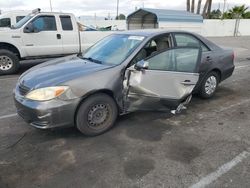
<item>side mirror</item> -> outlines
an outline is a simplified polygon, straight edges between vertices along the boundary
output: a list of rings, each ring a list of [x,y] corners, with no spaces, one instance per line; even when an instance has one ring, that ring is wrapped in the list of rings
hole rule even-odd
[[[34,31],[34,27],[32,23],[28,23],[24,28],[24,33],[33,33]]]
[[[142,60],[138,62],[134,65],[134,68],[139,71],[140,71],[144,69],[148,69],[148,64],[150,64],[146,61]]]

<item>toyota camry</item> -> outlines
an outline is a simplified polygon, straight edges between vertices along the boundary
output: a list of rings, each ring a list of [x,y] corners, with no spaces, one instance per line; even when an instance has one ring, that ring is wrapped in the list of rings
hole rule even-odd
[[[36,66],[27,71],[21,75],[13,92],[18,114],[27,122],[35,127],[43,129],[70,126],[76,126],[83,134],[91,136],[100,134],[110,129],[115,123],[118,116],[138,110],[170,110],[174,113],[180,113],[190,101],[193,93],[197,93],[203,98],[211,98],[215,93],[219,83],[231,76],[234,70],[234,54],[232,50],[222,48],[198,34],[180,31],[137,31],[118,32],[104,38],[95,44],[82,54],[74,55],[52,60]]]

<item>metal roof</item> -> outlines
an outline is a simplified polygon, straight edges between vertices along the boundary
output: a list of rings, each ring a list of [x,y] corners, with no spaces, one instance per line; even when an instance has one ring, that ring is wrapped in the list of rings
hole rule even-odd
[[[155,15],[157,18],[158,22],[191,22],[202,23],[203,21],[203,17],[200,15],[199,15],[185,11],[177,10],[158,9],[145,8],[141,8],[134,12],[129,15],[128,14],[127,20],[136,19],[142,18],[151,14]]]

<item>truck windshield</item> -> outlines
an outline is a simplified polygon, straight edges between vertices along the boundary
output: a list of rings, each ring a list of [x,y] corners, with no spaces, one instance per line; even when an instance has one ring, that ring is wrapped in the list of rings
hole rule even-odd
[[[89,48],[85,54],[83,54],[83,58],[98,63],[110,65],[116,65],[120,64],[138,47],[142,42],[145,38],[146,37],[140,36],[129,35],[123,34],[116,34],[106,37],[98,42],[90,48]]]
[[[20,28],[31,19],[34,15],[30,14],[26,16],[14,25],[10,28],[12,29],[19,29]]]

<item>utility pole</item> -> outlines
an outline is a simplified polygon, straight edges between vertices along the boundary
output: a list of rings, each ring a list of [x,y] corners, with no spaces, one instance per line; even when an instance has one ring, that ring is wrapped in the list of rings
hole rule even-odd
[[[119,10],[119,0],[117,0],[117,15],[116,13],[117,17],[116,17],[118,21],[119,19],[119,14],[118,16]]]
[[[50,1],[50,9],[52,13],[52,4],[51,0]]]

